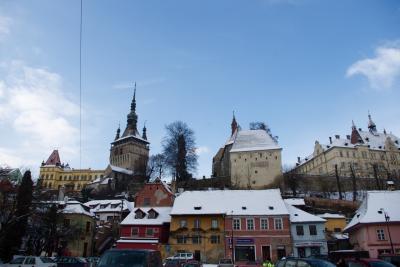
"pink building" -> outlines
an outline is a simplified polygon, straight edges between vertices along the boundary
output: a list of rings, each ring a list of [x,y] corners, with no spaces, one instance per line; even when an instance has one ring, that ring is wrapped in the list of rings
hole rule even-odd
[[[375,258],[384,253],[400,253],[400,209],[399,205],[400,201],[400,191],[369,191],[355,215],[343,231],[349,233],[350,242],[356,250],[364,250],[369,251],[370,257]]]

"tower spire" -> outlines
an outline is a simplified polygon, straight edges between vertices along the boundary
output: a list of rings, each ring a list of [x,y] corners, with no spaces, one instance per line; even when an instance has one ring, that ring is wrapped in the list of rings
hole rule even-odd
[[[145,120],[143,129],[142,138],[145,140],[147,140],[147,131],[146,126],[146,122]]]
[[[131,105],[131,111],[135,112],[136,110],[136,83],[135,81],[134,88],[134,93]]]
[[[119,123],[117,130],[115,140],[118,140],[120,137],[120,125]]]
[[[368,125],[369,131],[374,134],[377,132],[376,125],[372,120],[370,112],[368,110],[368,116],[369,120]]]
[[[233,110],[233,116],[231,126],[231,135],[233,135],[237,129],[238,127],[238,125],[235,117],[235,113]]]

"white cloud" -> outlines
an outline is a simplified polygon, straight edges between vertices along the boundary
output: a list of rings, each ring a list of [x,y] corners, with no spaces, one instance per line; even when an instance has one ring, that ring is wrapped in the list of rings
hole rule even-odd
[[[4,16],[0,15],[0,40],[5,36],[9,34],[10,32],[10,27],[12,22],[11,18]]]
[[[375,52],[375,57],[363,59],[356,62],[349,67],[347,71],[347,78],[357,74],[364,75],[368,80],[371,87],[377,90],[388,89],[392,88],[395,83],[400,77],[400,43],[397,41],[390,43],[386,44],[377,48]]]
[[[7,130],[0,134],[0,155],[0,164],[6,164],[17,167],[21,165],[34,166],[38,166],[44,155],[49,155],[54,148],[60,149],[65,157],[70,158],[77,155],[78,145],[79,130],[70,122],[79,116],[79,106],[67,98],[63,91],[62,84],[62,79],[60,75],[41,68],[34,68],[27,66],[22,62],[17,61],[1,66],[5,71],[4,80],[0,80],[0,124],[2,129]]]
[[[210,153],[208,152],[210,151],[208,147],[204,146],[199,146],[201,147],[197,147],[196,150],[196,154],[199,155]]]

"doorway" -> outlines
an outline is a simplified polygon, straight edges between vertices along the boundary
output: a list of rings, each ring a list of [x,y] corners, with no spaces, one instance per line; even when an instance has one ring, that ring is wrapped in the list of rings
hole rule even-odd
[[[200,250],[195,250],[194,257],[195,260],[200,262],[201,260],[201,255]]]
[[[255,251],[254,246],[235,246],[235,261],[255,261]]]
[[[271,260],[270,246],[262,246],[262,257],[264,263],[267,260]]]

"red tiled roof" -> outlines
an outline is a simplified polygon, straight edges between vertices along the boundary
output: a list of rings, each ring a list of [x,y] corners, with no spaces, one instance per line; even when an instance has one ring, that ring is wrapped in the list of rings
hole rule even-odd
[[[59,150],[53,150],[53,151],[45,163],[45,165],[59,165],[61,164],[60,157],[58,151]]]

